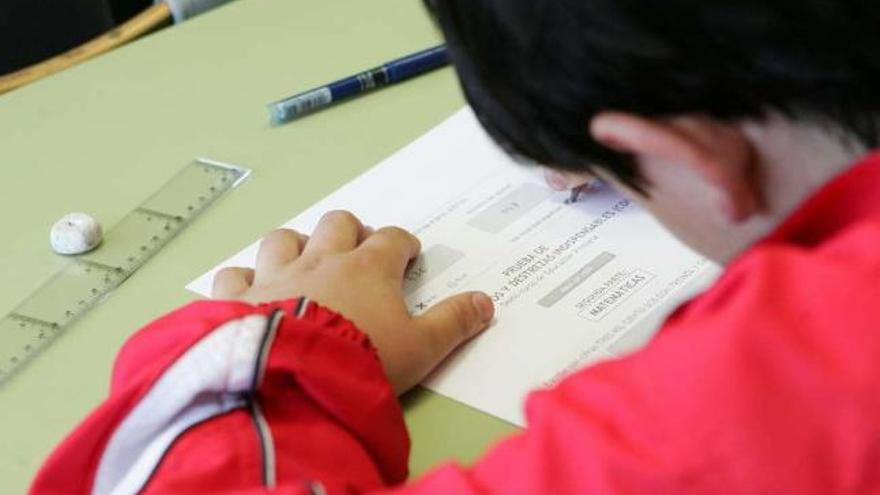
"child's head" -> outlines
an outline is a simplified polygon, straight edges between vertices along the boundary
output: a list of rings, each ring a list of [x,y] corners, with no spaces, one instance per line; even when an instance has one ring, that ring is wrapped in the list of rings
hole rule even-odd
[[[626,191],[644,193],[643,201],[680,236],[711,256],[724,260],[771,228],[770,220],[758,218],[766,205],[775,206],[774,198],[767,198],[762,170],[753,170],[755,163],[777,154],[819,141],[815,153],[836,155],[824,148],[832,142],[841,149],[872,148],[878,145],[878,113],[880,109],[880,28],[880,2],[867,0],[427,0],[445,34],[466,95],[488,131],[508,150],[556,169],[581,174],[589,171],[610,180]],[[716,241],[733,224],[749,224],[742,245],[726,252]],[[676,205],[663,199],[691,191],[695,197]],[[726,218],[699,218],[700,210]],[[678,181],[677,189],[667,187],[666,180]],[[674,163],[680,170],[663,170]]]

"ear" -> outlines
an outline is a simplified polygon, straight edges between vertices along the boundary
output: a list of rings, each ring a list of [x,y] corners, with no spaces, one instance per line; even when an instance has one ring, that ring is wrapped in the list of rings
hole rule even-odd
[[[595,116],[590,125],[590,132],[595,140],[611,149],[635,155],[640,173],[651,182],[654,177],[670,177],[667,167],[679,167],[676,175],[687,174],[689,183],[696,182],[708,191],[716,206],[730,223],[742,222],[760,210],[760,189],[753,179],[753,147],[745,134],[736,126],[701,117],[684,116],[671,119],[654,119],[632,114],[616,112],[604,112]]]

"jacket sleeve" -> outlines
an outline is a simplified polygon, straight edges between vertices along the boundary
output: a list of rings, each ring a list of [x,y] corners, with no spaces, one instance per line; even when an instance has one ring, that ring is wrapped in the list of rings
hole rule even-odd
[[[117,357],[108,398],[53,451],[31,486],[31,493],[258,493],[270,488],[285,493],[334,493],[371,490],[400,483],[406,479],[409,442],[399,405],[367,337],[341,316],[304,299],[253,307],[245,303],[208,301],[194,303],[153,322],[130,338]]]

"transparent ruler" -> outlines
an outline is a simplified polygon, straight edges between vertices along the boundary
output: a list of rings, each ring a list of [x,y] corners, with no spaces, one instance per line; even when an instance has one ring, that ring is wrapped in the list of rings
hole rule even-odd
[[[0,318],[0,385],[17,370],[62,334],[81,316],[94,307],[203,213],[220,197],[243,181],[250,172],[246,169],[206,159],[197,159],[191,163],[105,233],[103,243],[93,252],[71,258],[70,263],[55,274],[11,311]]]

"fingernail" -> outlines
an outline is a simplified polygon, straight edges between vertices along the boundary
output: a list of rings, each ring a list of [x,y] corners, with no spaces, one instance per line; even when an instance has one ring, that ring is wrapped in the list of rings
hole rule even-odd
[[[568,180],[562,175],[557,172],[550,170],[544,170],[544,176],[546,181],[550,187],[556,190],[563,190],[568,189]]]
[[[481,319],[481,321],[486,322],[490,321],[494,315],[494,305],[491,299],[485,294],[481,293],[477,293],[472,296],[472,301]]]

